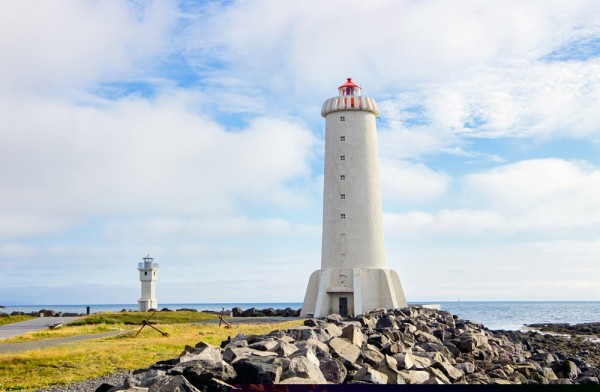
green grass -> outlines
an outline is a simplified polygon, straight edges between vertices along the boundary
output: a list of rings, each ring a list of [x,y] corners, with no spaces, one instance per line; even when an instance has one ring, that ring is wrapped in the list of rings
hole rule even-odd
[[[114,324],[139,325],[153,313],[149,312],[101,312],[83,318],[70,323],[69,326],[76,326],[96,324]],[[175,324],[199,322],[218,318],[217,314],[198,312],[179,311],[181,312],[156,312],[150,320],[151,324]]]
[[[33,316],[21,315],[10,316],[10,315],[3,313],[1,314],[0,315],[0,325],[4,325],[19,322],[28,320],[34,318]]]

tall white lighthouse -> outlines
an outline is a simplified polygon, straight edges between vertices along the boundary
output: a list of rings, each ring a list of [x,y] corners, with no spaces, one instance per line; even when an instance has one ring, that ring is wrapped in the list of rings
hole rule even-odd
[[[356,315],[377,308],[394,308],[407,306],[398,274],[387,267],[384,240],[376,127],[376,120],[379,110],[374,99],[361,95],[361,87],[348,78],[346,83],[339,87],[339,96],[325,100],[321,113],[326,121],[323,222],[321,268],[311,275],[303,303],[302,314],[323,317],[329,314]]]
[[[158,309],[158,302],[156,296],[156,287],[157,273],[159,269],[159,264],[153,262],[153,259],[149,255],[143,258],[143,262],[138,264],[138,270],[140,271],[141,291],[141,297],[138,301],[138,311],[143,312],[153,309]]]

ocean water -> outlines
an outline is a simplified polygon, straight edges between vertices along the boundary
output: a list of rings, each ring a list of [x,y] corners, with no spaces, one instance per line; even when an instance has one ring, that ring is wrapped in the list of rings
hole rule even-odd
[[[480,323],[490,329],[498,329],[513,330],[526,329],[524,324],[541,323],[567,323],[600,322],[600,301],[499,301],[437,302],[429,302],[440,304],[442,309],[457,315],[461,318]],[[45,309],[64,312],[86,313],[86,307],[90,306],[92,313],[105,311],[136,310],[138,304],[91,304],[87,305],[43,305],[9,306],[0,310],[7,313],[14,311],[30,312]],[[297,302],[290,303],[210,303],[178,304],[159,304],[159,308],[167,307],[172,310],[183,308],[190,308],[200,310],[221,311],[224,307],[227,311],[235,307],[246,309],[253,307],[258,309],[271,308],[281,309],[289,307],[295,309],[300,309],[303,303]]]
[[[517,302],[509,301],[487,301],[483,302],[440,302],[441,308],[457,315],[461,318],[480,323],[490,329],[521,330],[526,324],[541,323],[567,323],[572,324],[588,322],[600,322],[600,301],[521,301]]]

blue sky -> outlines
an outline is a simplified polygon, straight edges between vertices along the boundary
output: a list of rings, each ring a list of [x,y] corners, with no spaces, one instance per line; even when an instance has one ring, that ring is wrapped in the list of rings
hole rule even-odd
[[[337,94],[337,87],[350,76],[380,105],[379,142],[388,264],[400,274],[408,301],[479,300],[596,300],[600,299],[600,8],[596,1],[386,1],[368,2],[264,1],[63,1],[51,2],[3,1],[0,9],[0,304],[53,304],[135,303],[139,296],[137,264],[149,252],[159,264],[158,302],[301,302],[310,273],[320,267],[324,119],[319,115],[322,101]]]

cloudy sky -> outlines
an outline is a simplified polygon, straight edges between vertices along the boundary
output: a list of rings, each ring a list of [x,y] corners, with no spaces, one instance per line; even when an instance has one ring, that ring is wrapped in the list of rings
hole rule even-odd
[[[349,76],[363,86],[363,93],[376,99],[382,111],[378,129],[388,266],[399,272],[408,301],[481,300],[600,300],[600,5],[596,0],[324,1],[34,1],[0,1],[0,305],[134,303],[140,297],[137,264],[148,253],[160,264],[158,292],[160,303],[254,302],[301,302],[310,273],[320,267],[324,119],[319,115],[322,101],[337,94],[337,87]]]

